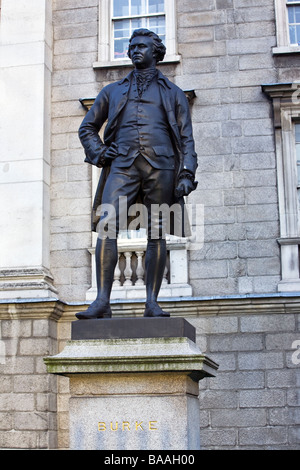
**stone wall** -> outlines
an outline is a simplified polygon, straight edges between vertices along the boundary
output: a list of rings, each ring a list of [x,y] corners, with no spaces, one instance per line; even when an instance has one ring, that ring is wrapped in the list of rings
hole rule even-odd
[[[274,1],[262,2],[254,1],[178,2],[178,22],[179,50],[182,55],[182,74],[176,76],[176,83],[194,88],[197,96],[192,113],[196,146],[199,158],[198,179],[199,183],[197,191],[193,195],[193,200],[204,205],[205,238],[203,250],[190,253],[190,278],[196,295],[220,295],[236,293],[275,292],[280,274],[279,248],[276,242],[278,235],[278,222],[276,176],[272,117],[270,105],[261,91],[261,83],[276,81],[276,71],[270,47],[275,46]]]
[[[199,392],[201,423],[201,444],[203,449],[299,449],[300,436],[299,393],[299,351],[295,342],[300,340],[299,298],[290,296],[256,297],[183,301],[166,303],[165,307],[175,316],[184,316],[196,329],[196,341],[202,352],[220,365],[216,378],[200,380]],[[0,304],[1,331],[0,348],[1,397],[0,402],[0,448],[28,448],[32,449],[53,448],[66,449],[69,445],[68,403],[69,397],[68,378],[50,375],[46,373],[42,358],[62,350],[70,335],[70,325],[77,307],[49,301]],[[112,308],[115,316],[128,316],[126,304],[115,303]],[[134,301],[131,306],[137,316],[142,314],[143,304]]]
[[[286,80],[295,70],[280,59],[273,58],[270,48],[276,44],[273,0],[262,3],[255,1],[211,1],[205,2],[177,2],[178,51],[182,56],[180,65],[161,65],[161,70],[183,89],[194,89],[196,94],[192,109],[194,133],[199,160],[197,176],[199,183],[198,188],[189,199],[191,203],[204,205],[205,241],[203,249],[190,252],[190,280],[195,295],[216,295],[275,292],[280,278],[279,247],[275,239],[279,236],[274,140],[271,104],[261,90],[261,83],[274,82],[281,76]],[[90,221],[91,191],[91,168],[83,162],[84,155],[77,136],[78,127],[85,113],[78,100],[82,97],[94,97],[105,84],[123,77],[129,70],[123,69],[93,70],[92,64],[97,60],[97,30],[98,0],[80,2],[55,0],[53,14],[54,36],[52,118],[51,228],[51,271],[61,299],[68,301],[82,301],[91,282],[90,256],[87,250],[91,245]]]
[[[299,366],[295,362],[295,345],[292,349],[293,342],[300,339],[299,324],[299,315],[289,314],[247,314],[243,315],[233,315],[204,317],[190,320],[197,328],[200,344],[202,339],[208,345],[204,348],[208,355],[221,365],[216,378],[203,380],[200,384],[201,434],[202,446],[206,449],[254,449],[284,450],[299,449],[300,435],[299,393],[297,389],[299,381]]]
[[[192,106],[195,139],[199,158],[198,189],[190,198],[191,202],[204,205],[205,236],[203,249],[190,252],[189,272],[195,298],[167,302],[172,314],[183,316],[197,327],[197,340],[202,351],[221,365],[217,377],[200,382],[202,445],[204,449],[299,449],[299,364],[293,362],[293,343],[300,340],[299,324],[299,296],[275,294],[280,277],[278,202],[272,106],[261,90],[261,84],[299,80],[299,56],[272,56],[272,47],[276,46],[274,0],[177,0],[178,52],[183,55],[180,64],[161,65],[161,70],[183,89],[195,89],[196,97]],[[103,86],[124,76],[129,69],[93,70],[93,63],[97,61],[98,0],[53,0],[52,105],[51,178],[49,184],[51,195],[50,269],[59,300],[0,300],[1,335],[0,340],[0,448],[68,448],[68,379],[48,377],[42,358],[61,349],[70,335],[70,323],[76,311],[84,309],[85,295],[91,284],[91,262],[88,250],[91,246],[90,213],[92,198],[92,169],[83,162],[84,154],[77,135],[78,127],[85,114],[78,98],[95,97]],[[116,315],[142,315],[142,305],[135,300],[131,305],[116,301],[112,306]]]
[[[261,90],[261,84],[279,81],[293,81],[297,76],[299,58],[272,57],[271,47],[276,46],[274,1],[223,0],[195,1],[177,1],[178,51],[182,56],[180,65],[161,65],[161,70],[183,89],[194,89],[197,96],[191,108],[196,146],[199,155],[198,188],[190,202],[204,204],[205,226],[205,242],[202,250],[190,252],[190,280],[196,296],[275,293],[280,277],[279,247],[276,241],[279,235],[274,136],[271,104]],[[202,443],[205,448],[294,448],[297,444],[297,433],[296,368],[291,362],[291,344],[297,337],[297,321],[293,313],[277,310],[276,299],[270,310],[259,316],[259,310],[233,310],[221,316],[217,314],[186,317],[197,326],[200,348],[221,364],[218,378],[201,383]],[[52,115],[52,200],[51,271],[61,299],[70,302],[83,301],[91,282],[90,258],[87,250],[92,244],[89,222],[91,199],[91,169],[83,161],[83,152],[77,137],[77,129],[85,113],[78,101],[82,97],[94,97],[105,84],[123,77],[128,69],[93,70],[92,65],[97,59],[98,1],[55,0],[53,13],[54,37]],[[60,447],[67,446],[67,378],[60,379],[59,410]],[[69,335],[69,322],[60,325],[62,345]]]
[[[1,376],[0,385],[0,448],[7,449],[52,449],[57,447],[57,377],[49,375],[46,371],[43,357],[57,353],[57,320],[60,316],[59,309],[55,302],[33,302],[8,303],[0,303],[0,372]]]
[[[171,302],[167,304],[173,315],[184,316],[196,329],[196,341],[202,352],[219,364],[219,369],[215,378],[205,379],[199,382],[201,441],[202,449],[210,450],[215,449],[246,449],[250,450],[259,449],[286,450],[299,449],[300,436],[299,393],[299,364],[300,356],[293,343],[300,340],[300,320],[298,299],[287,299],[280,296],[277,301],[271,298],[262,299],[238,299],[177,302],[176,308]],[[61,448],[68,447],[68,379],[61,376],[59,380],[58,411],[58,441]],[[61,337],[60,350],[70,335],[69,321],[61,323],[60,329]],[[115,306],[114,315],[122,315],[120,306]],[[135,305],[136,311],[142,310],[142,305]]]
[[[96,95],[102,87],[96,81],[92,65],[97,59],[97,35],[98,15],[97,0],[83,1],[62,1],[58,0],[53,2],[54,9],[53,16],[54,49],[53,58],[52,91],[52,150],[51,183],[51,268],[56,286],[59,290],[59,295],[62,300],[72,301],[85,300],[85,294],[91,284],[91,270],[90,255],[87,250],[91,245],[90,213],[91,209],[91,167],[83,162],[84,158],[84,153],[78,137],[78,128],[85,114],[84,110],[80,103],[79,98]]]

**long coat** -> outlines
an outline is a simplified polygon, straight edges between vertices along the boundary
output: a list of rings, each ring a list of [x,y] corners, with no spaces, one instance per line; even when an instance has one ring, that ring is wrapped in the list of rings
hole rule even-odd
[[[86,115],[79,129],[79,137],[85,151],[86,156],[85,161],[98,167],[102,166],[101,159],[105,151],[114,141],[115,134],[118,127],[118,119],[122,110],[128,101],[128,94],[133,72],[130,72],[125,78],[120,81],[110,84],[103,88],[96,98],[93,105]],[[197,167],[197,156],[195,150],[189,107],[188,102],[184,93],[181,89],[171,82],[159,71],[157,80],[161,94],[162,104],[166,113],[167,118],[175,151],[177,177],[175,179],[175,188],[177,185],[179,176],[183,170],[187,170],[194,175]],[[102,195],[106,179],[109,173],[109,166],[104,166],[100,178],[96,192],[93,205],[92,224],[92,230],[95,231],[99,218],[96,214],[97,209],[101,202]],[[106,127],[104,133],[104,142],[100,139],[99,132],[101,128],[107,120]],[[177,202],[183,207],[183,198],[177,199],[174,194],[174,203]],[[189,235],[185,227],[185,235]]]

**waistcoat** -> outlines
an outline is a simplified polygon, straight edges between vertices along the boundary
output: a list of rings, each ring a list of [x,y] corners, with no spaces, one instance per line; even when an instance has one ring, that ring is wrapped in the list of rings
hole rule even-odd
[[[115,141],[118,145],[119,156],[113,162],[114,166],[121,167],[128,167],[132,164],[136,157],[140,154],[155,168],[160,169],[175,169],[175,160],[173,147],[171,139],[169,127],[165,111],[163,107],[159,87],[155,78],[140,97],[139,97],[136,83],[133,77],[128,95],[128,99],[127,103],[123,109],[118,122],[118,127],[115,137]]]

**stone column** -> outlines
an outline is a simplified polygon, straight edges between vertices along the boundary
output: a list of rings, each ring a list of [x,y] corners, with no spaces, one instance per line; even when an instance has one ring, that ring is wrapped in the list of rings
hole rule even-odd
[[[214,376],[218,365],[201,353],[195,343],[195,329],[183,318],[135,318],[117,319],[105,320],[83,320],[72,323],[72,339],[60,354],[44,359],[49,373],[67,375],[70,379],[71,398],[69,404],[70,448],[88,450],[200,450],[200,426],[198,392],[198,381],[207,376]]]
[[[1,146],[0,169],[1,173],[0,188],[0,225],[1,241],[0,298],[5,299],[20,297],[29,298],[54,297],[55,292],[49,270],[50,172],[50,121],[52,50],[52,0],[2,0],[1,7],[0,52],[1,57],[0,72],[0,103],[1,107],[0,120],[0,138]]]

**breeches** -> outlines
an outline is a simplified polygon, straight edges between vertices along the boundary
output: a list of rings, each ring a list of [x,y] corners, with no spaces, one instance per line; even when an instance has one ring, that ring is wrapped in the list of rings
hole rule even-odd
[[[164,237],[165,233],[168,233],[170,213],[169,209],[172,203],[173,195],[175,170],[161,170],[153,168],[142,155],[138,156],[129,168],[117,168],[112,164],[104,189],[102,197],[102,202],[97,211],[100,218],[97,228],[98,238],[116,238],[120,230],[131,229],[135,230],[142,226],[146,226],[148,235],[148,238],[156,239]],[[138,198],[142,203],[135,204]]]

